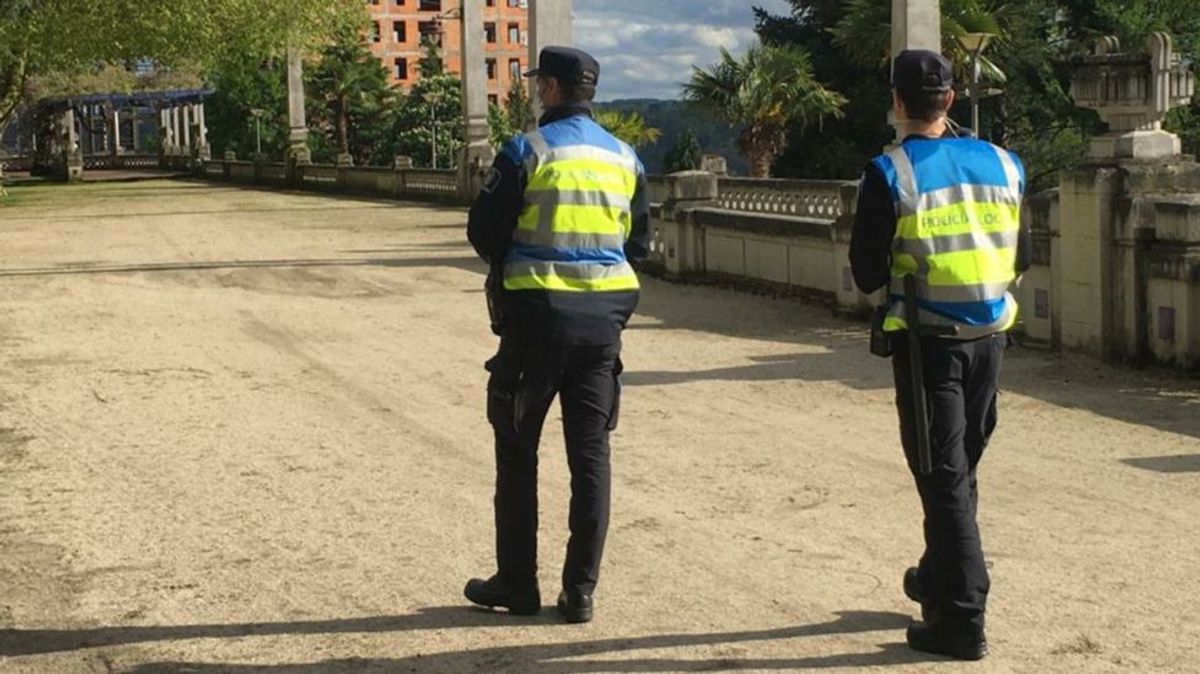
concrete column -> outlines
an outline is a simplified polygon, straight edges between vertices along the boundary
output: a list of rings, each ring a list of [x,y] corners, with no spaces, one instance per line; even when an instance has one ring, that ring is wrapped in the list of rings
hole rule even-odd
[[[177,155],[182,153],[182,144],[181,146],[182,135],[180,127],[181,116],[179,107],[173,104],[170,109],[171,127],[171,133],[172,143],[171,147],[173,155]]]
[[[924,49],[941,53],[941,21],[939,0],[892,0],[892,29],[891,52],[892,58],[907,49]],[[901,138],[902,131],[889,108],[888,116],[889,122],[895,130],[897,141]]]
[[[119,156],[121,152],[120,119],[120,108],[112,105],[112,135],[110,149],[113,157]]]
[[[196,103],[198,144],[198,149],[200,158],[206,160],[211,159],[211,148],[208,143],[207,136],[205,109],[204,102]]]
[[[529,28],[529,64],[536,64],[541,50],[547,46],[573,46],[574,42],[573,37],[572,0],[529,0],[528,24]],[[536,96],[535,87],[529,87],[535,117],[540,117],[542,111]]]
[[[288,63],[287,79],[288,83],[289,146],[288,155],[289,163],[304,165],[311,163],[311,152],[307,145],[308,132],[306,123],[303,81],[303,64],[302,55],[298,47],[289,46],[287,51]]]
[[[182,144],[183,148],[182,154],[186,156],[191,156],[193,151],[191,127],[193,122],[192,115],[192,104],[184,104],[181,108],[183,140]]]
[[[76,126],[77,122],[73,108],[68,108],[63,114],[61,124],[64,138],[63,139],[63,178],[69,182],[82,179],[84,163]]]
[[[461,42],[462,66],[462,104],[466,133],[466,142],[459,168],[459,185],[464,199],[471,200],[478,194],[487,171],[495,158],[495,153],[490,142],[490,131],[487,118],[488,110],[484,45],[484,0],[463,0],[461,14],[463,38]]]

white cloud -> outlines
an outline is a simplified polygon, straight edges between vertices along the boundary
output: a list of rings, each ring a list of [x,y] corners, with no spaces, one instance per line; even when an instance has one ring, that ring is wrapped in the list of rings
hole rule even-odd
[[[681,84],[691,76],[692,66],[706,67],[717,60],[722,47],[737,53],[756,43],[753,7],[758,6],[776,14],[787,14],[791,5],[785,0],[576,0],[574,29],[577,46],[592,53],[601,62],[600,100],[626,98],[679,98]]]

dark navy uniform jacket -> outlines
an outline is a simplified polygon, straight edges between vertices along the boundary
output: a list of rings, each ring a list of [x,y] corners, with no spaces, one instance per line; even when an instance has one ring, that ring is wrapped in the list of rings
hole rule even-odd
[[[577,345],[601,345],[618,343],[622,331],[636,307],[639,295],[637,291],[578,293],[522,290],[503,292],[503,300],[511,316],[514,328],[522,334],[546,337],[557,343]],[[496,270],[507,252],[520,214],[525,207],[524,193],[528,179],[525,164],[502,151],[497,158],[483,189],[470,211],[468,226],[468,237],[476,252]],[[649,198],[644,176],[639,177],[631,208],[632,224],[630,237],[625,246],[625,256],[632,261],[645,258],[649,250]],[[542,126],[576,115],[592,115],[589,105],[571,105],[548,110],[538,123]]]

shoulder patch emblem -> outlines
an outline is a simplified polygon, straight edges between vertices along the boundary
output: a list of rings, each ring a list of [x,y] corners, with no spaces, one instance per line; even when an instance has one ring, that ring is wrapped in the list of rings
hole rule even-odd
[[[502,176],[498,168],[492,167],[483,184],[482,191],[489,194],[493,193],[500,183],[502,179]]]

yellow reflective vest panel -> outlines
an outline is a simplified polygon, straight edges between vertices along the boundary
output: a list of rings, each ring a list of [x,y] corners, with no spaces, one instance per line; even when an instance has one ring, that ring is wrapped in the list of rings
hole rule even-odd
[[[625,256],[624,247],[632,228],[631,207],[642,166],[632,148],[609,134],[590,117],[581,115],[560,120],[518,137],[508,150],[521,155],[513,158],[524,164],[528,178],[524,196],[525,201],[504,266],[504,287],[511,291],[534,290],[581,293],[638,290],[637,276]]]
[[[1019,159],[1004,149],[977,139],[944,139],[939,141],[906,143],[873,161],[891,187],[897,215],[897,227],[891,254],[890,310],[883,326],[886,331],[905,330],[904,276],[915,276],[919,319],[923,325],[955,327],[959,339],[972,339],[1011,329],[1017,318],[1017,304],[1008,289],[1015,278],[1024,172]]]

